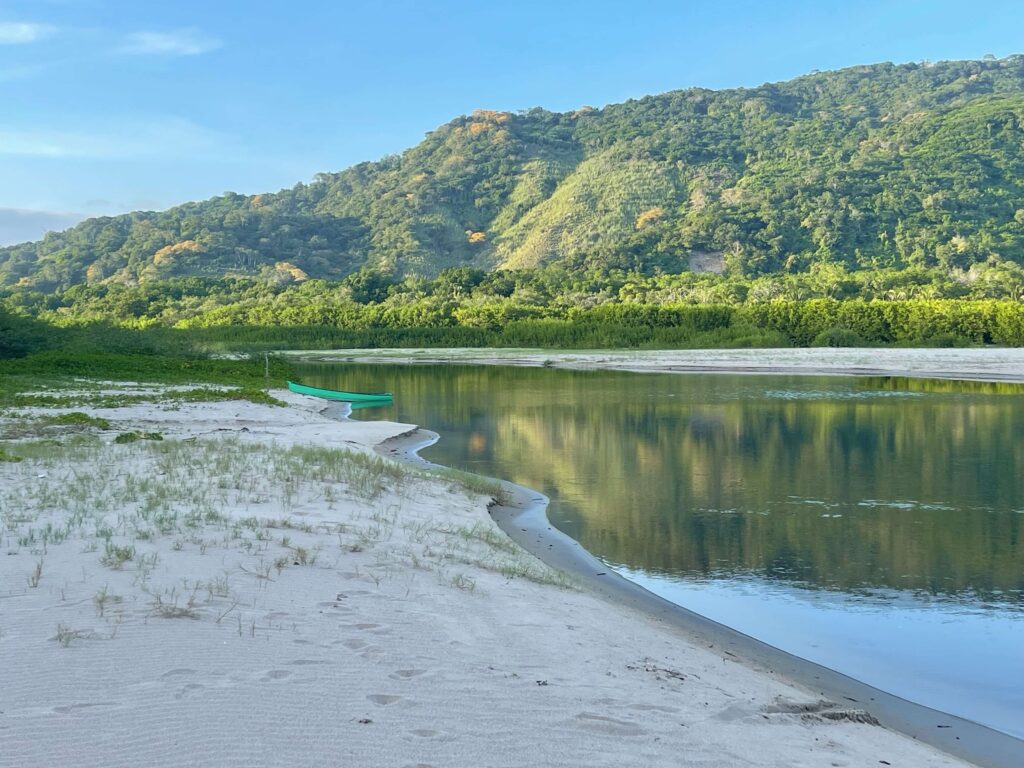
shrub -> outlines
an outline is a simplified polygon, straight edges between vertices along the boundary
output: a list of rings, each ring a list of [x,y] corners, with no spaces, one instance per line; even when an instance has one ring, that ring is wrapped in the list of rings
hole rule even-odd
[[[854,331],[847,328],[837,327],[833,327],[815,336],[812,342],[812,346],[819,347],[857,347],[865,345],[862,337]]]

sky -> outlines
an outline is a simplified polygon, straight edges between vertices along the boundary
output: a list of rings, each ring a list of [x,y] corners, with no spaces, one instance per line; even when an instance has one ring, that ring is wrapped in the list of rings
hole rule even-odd
[[[514,111],[539,106],[558,111],[609,104],[684,87],[729,88],[789,79],[809,72],[867,63],[1000,57],[1023,52],[1024,2],[1002,0],[968,3],[958,0],[787,0],[759,1],[449,0],[243,0],[2,0],[0,18],[0,244],[24,241],[90,216],[158,209],[227,192],[268,192],[413,146],[438,125],[478,108]]]

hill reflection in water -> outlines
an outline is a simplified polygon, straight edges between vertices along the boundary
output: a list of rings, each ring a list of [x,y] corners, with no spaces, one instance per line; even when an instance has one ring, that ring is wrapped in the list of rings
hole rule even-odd
[[[553,497],[549,515],[554,523],[607,561],[672,577],[748,576],[864,595],[874,590],[895,590],[1017,607],[1024,602],[1024,388],[1015,385],[884,378],[862,378],[644,374],[461,366],[345,366],[304,366],[303,377],[322,386],[355,389],[386,388],[397,393],[393,408],[374,409],[373,417],[418,423],[442,433],[443,440],[427,454],[435,461],[512,479]]]

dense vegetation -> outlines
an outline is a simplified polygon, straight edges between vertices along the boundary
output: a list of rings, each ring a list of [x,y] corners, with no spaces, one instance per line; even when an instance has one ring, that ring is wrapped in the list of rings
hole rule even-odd
[[[280,404],[264,391],[266,386],[283,387],[286,379],[293,375],[291,365],[284,359],[259,355],[229,359],[212,357],[197,347],[194,340],[168,329],[155,328],[142,332],[107,324],[95,324],[59,327],[11,315],[0,308],[0,409],[12,406],[76,406],[82,404],[111,407],[136,402],[157,400],[169,402],[241,399],[267,404]],[[222,387],[130,395],[106,395],[99,392],[104,381],[148,382],[166,384],[216,384]]]
[[[688,89],[605,107],[561,114],[535,109],[520,113],[478,112],[440,127],[403,154],[329,174],[275,194],[224,196],[159,212],[94,219],[36,242],[0,249],[0,283],[48,292],[77,286],[133,285],[182,276],[262,275],[271,282],[356,276],[351,290],[373,290],[374,275],[433,277],[447,267],[524,269],[556,264],[575,274],[616,269],[648,276],[710,270],[745,279],[751,292],[776,290],[756,283],[762,275],[803,275],[812,269],[933,271],[940,293],[947,282],[972,286],[983,269],[1019,273],[1024,255],[1024,56],[1000,60],[864,66],[754,88],[719,91]]]
[[[119,351],[134,355],[174,355],[198,360],[211,351],[248,351],[281,348],[306,349],[389,347],[415,347],[678,348],[895,345],[910,346],[964,346],[972,344],[1024,345],[1024,304],[1012,301],[915,300],[879,301],[818,299],[732,305],[697,305],[605,304],[589,308],[535,308],[535,314],[517,316],[502,313],[500,304],[475,320],[453,304],[407,314],[391,314],[379,304],[322,304],[229,306],[217,313],[171,328],[159,324],[137,329],[98,322],[57,326],[27,323],[0,350],[0,359],[32,354],[32,360],[44,359],[42,372],[101,375],[98,371],[84,371],[77,362],[88,352]],[[134,358],[140,374],[147,372],[147,363]],[[53,359],[39,358],[50,350],[58,353]],[[190,363],[177,364],[187,376]],[[0,376],[10,368],[0,364]],[[7,317],[0,309],[0,324]]]
[[[693,89],[563,115],[536,109],[517,114],[485,112],[455,119],[400,156],[360,165],[275,194],[221,197],[164,211],[91,220],[38,242],[0,250],[0,359],[53,350],[113,348],[136,355],[158,350],[187,356],[214,348],[362,346],[604,346],[689,347],[831,344],[1024,344],[1024,56],[1000,60],[858,67],[755,88],[715,92]]]

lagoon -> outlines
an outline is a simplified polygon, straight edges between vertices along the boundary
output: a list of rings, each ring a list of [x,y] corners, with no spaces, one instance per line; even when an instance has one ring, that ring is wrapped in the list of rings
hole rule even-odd
[[[432,461],[514,481],[548,494],[550,520],[623,575],[675,602],[767,642],[906,698],[1024,737],[1024,651],[1024,390],[1019,385],[908,379],[709,374],[651,374],[500,367],[345,364],[303,364],[300,375],[306,383],[339,389],[396,392],[393,406],[360,411],[356,416],[416,423],[441,433],[441,441],[423,454]]]

